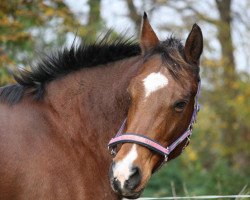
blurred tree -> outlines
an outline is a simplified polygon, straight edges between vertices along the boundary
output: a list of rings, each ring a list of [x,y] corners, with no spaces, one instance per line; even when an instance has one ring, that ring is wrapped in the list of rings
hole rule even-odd
[[[136,26],[135,25],[137,33],[139,33],[139,30],[141,26],[141,19],[142,13],[139,13],[137,10],[133,0],[126,0],[128,8],[129,8],[129,15],[130,19],[134,22]]]
[[[90,9],[88,20],[88,22],[86,26],[86,34],[84,34],[85,37],[83,38],[87,38],[92,42],[96,40],[97,36],[100,34],[99,32],[102,26],[102,21],[100,15],[101,10],[100,9],[100,0],[90,0],[88,1]],[[86,37],[87,36],[89,37]]]
[[[66,33],[75,29],[80,25],[68,7],[62,0],[50,1],[35,0],[33,1],[12,1],[2,0],[0,6],[0,85],[7,84],[10,80],[7,72],[11,69],[15,68],[17,64],[27,65],[31,61],[27,58],[31,56],[39,43],[39,50],[51,44],[55,45],[61,43],[65,40]]]
[[[213,74],[213,76],[218,78],[217,84],[209,83],[214,86],[214,90],[210,91],[204,92],[207,98],[203,100],[215,109],[220,119],[224,125],[220,128],[222,146],[222,155],[226,156],[232,166],[242,169],[249,165],[250,151],[246,148],[250,137],[250,127],[246,124],[249,124],[249,118],[247,118],[248,122],[242,120],[242,110],[240,113],[238,109],[239,103],[236,101],[239,95],[248,102],[244,104],[245,108],[243,109],[248,113],[250,113],[249,100],[250,96],[246,89],[240,89],[240,85],[249,84],[249,78],[243,77],[239,75],[236,66],[234,52],[235,48],[234,47],[232,35],[233,29],[233,23],[234,17],[236,18],[232,9],[232,0],[215,0],[215,7],[219,14],[218,19],[212,19],[206,16],[190,4],[188,9],[192,10],[195,15],[198,16],[199,21],[204,21],[216,27],[217,31],[217,37],[221,47],[221,58],[216,62],[212,61],[213,65],[212,68],[216,67],[218,69],[213,72],[220,74]],[[209,66],[209,62],[204,62],[203,66]]]
[[[76,15],[70,9],[68,5],[62,0],[52,0],[48,1],[42,0],[38,0],[30,1],[26,0],[20,1],[12,1],[2,0],[0,4],[0,85],[4,85],[13,81],[10,75],[10,71],[14,70],[18,66],[24,67],[28,66],[32,59],[34,52],[34,50],[41,51],[49,47],[57,48],[62,46],[65,44],[68,33],[76,34],[81,37],[86,41],[90,42],[95,40],[97,35],[102,28],[102,21],[100,15],[100,0],[94,0],[88,1],[89,10],[87,24],[85,25],[81,25]]]

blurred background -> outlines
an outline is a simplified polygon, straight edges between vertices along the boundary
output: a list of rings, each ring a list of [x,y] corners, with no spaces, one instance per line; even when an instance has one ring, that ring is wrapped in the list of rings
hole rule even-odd
[[[154,175],[145,191],[143,196],[178,196],[219,194],[250,194],[250,188],[250,64],[250,0],[203,0],[199,1],[191,0],[182,1],[166,0],[44,0],[0,0],[0,86],[14,82],[10,73],[18,67],[27,67],[33,62],[40,52],[49,51],[54,51],[63,47],[71,45],[76,35],[76,39],[81,38],[87,42],[93,42],[99,34],[112,28],[114,35],[125,32],[128,37],[132,35],[137,39],[140,28],[141,17],[143,10],[147,12],[152,26],[161,39],[166,38],[172,34],[181,38],[184,43],[193,23],[198,23],[202,29],[205,41],[204,51],[201,62],[202,92],[200,100],[201,110],[198,116],[198,122],[195,127],[190,145],[179,158],[169,163]]]

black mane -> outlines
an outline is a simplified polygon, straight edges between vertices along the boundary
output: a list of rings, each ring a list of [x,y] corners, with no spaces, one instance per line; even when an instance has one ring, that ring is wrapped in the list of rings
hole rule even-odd
[[[81,42],[78,46],[73,45],[69,48],[64,48],[63,50],[50,54],[44,54],[41,61],[31,66],[29,71],[24,69],[20,70],[14,77],[17,83],[12,85],[6,86],[0,89],[0,102],[6,102],[12,105],[20,101],[24,94],[32,94],[35,99],[40,99],[43,95],[45,86],[50,82],[71,72],[85,68],[89,68],[105,64],[138,55],[142,52],[138,43],[131,42],[131,40],[119,37],[111,42],[107,34],[100,42],[96,42],[93,44],[84,44]],[[160,53],[165,61],[169,63],[168,68],[170,72],[174,76],[178,76],[178,73],[181,67],[172,64],[175,63],[172,53],[177,51],[183,58],[183,46],[180,40],[173,37],[170,37],[159,44],[156,48],[152,49],[147,56],[154,54]]]
[[[26,92],[33,94],[35,99],[40,99],[43,95],[45,85],[51,81],[63,76],[71,72],[79,70],[83,68],[90,68],[99,65],[101,65],[120,60],[134,56],[139,55],[141,51],[138,43],[133,42],[129,39],[125,39],[122,37],[118,37],[114,40],[110,41],[108,33],[102,40],[93,44],[85,44],[82,42],[78,45],[73,45],[69,48],[64,48],[63,50],[50,54],[44,54],[40,61],[40,62],[30,66],[31,69],[29,71],[24,69],[18,71],[18,73],[13,75],[17,83],[12,85],[6,86],[0,89],[0,102],[7,102],[10,104],[14,104],[18,102]]]

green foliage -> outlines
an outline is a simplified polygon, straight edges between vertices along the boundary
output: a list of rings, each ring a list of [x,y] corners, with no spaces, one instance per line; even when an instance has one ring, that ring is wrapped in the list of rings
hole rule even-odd
[[[14,69],[18,66],[28,66],[34,55],[34,50],[40,51],[45,49],[48,47],[54,47],[52,48],[60,47],[65,43],[67,33],[74,33],[78,30],[80,37],[89,29],[81,25],[76,17],[65,3],[61,0],[43,1],[44,0],[24,1],[14,1],[2,0],[0,6],[0,76],[0,83],[1,85],[5,84],[11,80],[10,75],[8,72]],[[95,12],[100,10],[95,10],[91,13],[95,16]],[[92,23],[93,27],[95,24],[100,22]],[[94,31],[98,31],[97,27]],[[91,34],[89,37],[93,37]]]
[[[143,196],[152,196],[156,197],[173,196],[175,194],[178,196],[184,196],[207,195],[217,195],[221,194],[225,195],[238,194],[245,186],[249,186],[250,182],[248,177],[241,172],[237,171],[230,167],[229,163],[225,160],[221,158],[215,160],[210,157],[211,168],[206,169],[203,165],[200,160],[187,162],[187,159],[184,153],[181,159],[172,161],[163,168],[156,174],[152,177],[147,187],[144,192]]]
[[[3,85],[5,85],[11,83],[13,81],[11,77],[10,78],[10,74],[7,70],[7,68],[0,68],[0,86]]]

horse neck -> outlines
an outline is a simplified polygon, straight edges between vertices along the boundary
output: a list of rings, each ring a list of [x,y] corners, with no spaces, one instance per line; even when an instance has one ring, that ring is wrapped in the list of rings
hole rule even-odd
[[[101,145],[106,147],[108,140],[115,134],[124,118],[126,117],[129,105],[129,97],[126,90],[132,77],[136,75],[138,70],[141,65],[140,56],[115,62],[104,66],[82,69],[82,70],[71,74],[49,85],[47,89],[47,99],[53,111],[56,115],[58,126],[62,128],[64,134],[70,135],[70,140],[80,141],[87,144],[95,142],[95,145]]]

